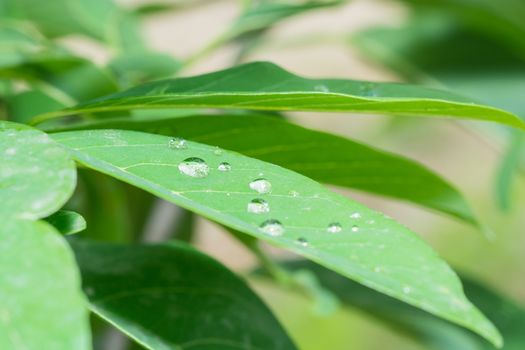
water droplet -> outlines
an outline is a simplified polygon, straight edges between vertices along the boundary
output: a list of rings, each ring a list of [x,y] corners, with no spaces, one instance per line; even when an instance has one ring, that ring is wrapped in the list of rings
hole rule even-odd
[[[168,143],[168,147],[172,149],[186,149],[187,147],[187,143],[185,139],[176,137],[177,138],[171,138]]]
[[[231,170],[231,166],[230,164],[226,162],[223,162],[219,164],[217,169],[220,171],[225,172],[227,172]]]
[[[296,243],[304,247],[310,246],[309,245],[309,243],[307,239],[303,237],[300,237],[296,239]]]
[[[327,230],[330,233],[337,233],[341,231],[342,229],[342,228],[341,224],[334,222],[329,224]]]
[[[353,232],[357,232],[359,231],[359,227],[357,225],[353,225],[351,228],[352,233]]]
[[[220,156],[223,154],[223,150],[220,147],[216,146],[213,152],[215,155]]]
[[[366,221],[366,223],[371,225],[375,224],[375,220],[370,220]]]
[[[382,272],[382,268],[380,266],[376,266],[374,269],[374,273],[375,272],[377,273]]]
[[[198,178],[204,178],[208,176],[209,172],[209,167],[203,159],[195,157],[190,157],[181,162],[178,167],[181,173],[191,177]]]
[[[295,191],[293,191],[293,190],[289,192],[289,195],[293,197],[297,197],[299,196],[299,192]]]
[[[362,84],[360,87],[360,91],[362,96],[372,97],[376,97],[378,96],[378,92],[376,88],[377,87],[375,83],[362,83]]]
[[[355,219],[359,219],[361,218],[361,214],[359,212],[355,212],[351,214],[350,217],[350,218]]]
[[[12,148],[8,148],[5,150],[5,154],[9,156],[15,155],[16,153],[16,148],[10,147]]]
[[[257,199],[253,199],[249,204],[248,202],[247,210],[248,212],[258,214],[265,213],[269,213],[270,209],[268,202],[262,199],[256,198]]]
[[[411,287],[407,286],[404,286],[403,288],[403,292],[404,294],[408,294],[411,293],[411,289],[412,291]]]
[[[249,184],[250,189],[254,190],[259,193],[261,194],[265,194],[271,192],[272,187],[270,182],[268,180],[261,178],[254,180]]]
[[[284,228],[282,224],[277,220],[273,219],[271,219],[264,221],[260,226],[261,231],[262,231],[267,234],[274,237],[283,235],[284,229]]]

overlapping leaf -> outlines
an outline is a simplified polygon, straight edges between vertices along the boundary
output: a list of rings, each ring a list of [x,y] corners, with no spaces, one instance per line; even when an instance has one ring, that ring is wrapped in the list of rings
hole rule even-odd
[[[49,224],[37,220],[54,212],[69,198],[75,185],[75,171],[73,162],[65,150],[42,132],[9,122],[0,122],[0,153],[2,157],[0,168],[0,273],[0,349],[45,349],[68,350],[72,349],[87,350],[90,345],[88,318],[74,260],[65,241]]]
[[[165,349],[244,349],[248,350],[259,349],[292,350],[297,349],[271,313],[254,293],[237,277],[220,264],[208,257],[183,244],[143,245],[126,246],[73,240],[72,243],[82,275],[84,289],[89,298],[92,310],[148,349],[156,350]]]
[[[33,121],[36,123],[57,117],[71,114],[147,108],[227,108],[273,110],[287,110],[407,114],[419,116],[450,116],[481,120],[493,121],[525,129],[523,122],[509,112],[478,104],[473,101],[445,91],[395,83],[373,83],[360,81],[327,79],[323,80],[305,79],[292,74],[270,63],[252,63],[212,73],[194,77],[160,81],[147,84],[105,97],[78,105],[77,107],[42,115]]]
[[[227,226],[302,255],[376,290],[473,330],[496,344],[501,344],[501,337],[488,320],[464,297],[459,279],[448,266],[436,253],[407,228],[390,219],[359,204],[327,190],[316,182],[281,167],[226,151],[219,151],[210,146],[139,132],[112,130],[93,130],[53,134],[53,138],[70,150],[74,158],[82,164],[132,184]]]

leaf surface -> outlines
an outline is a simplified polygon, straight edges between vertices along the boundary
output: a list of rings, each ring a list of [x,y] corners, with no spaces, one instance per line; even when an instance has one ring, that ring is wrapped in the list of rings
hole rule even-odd
[[[88,350],[90,346],[89,323],[84,299],[80,290],[80,281],[73,257],[63,238],[47,223],[37,220],[52,213],[64,204],[74,189],[76,175],[74,165],[67,152],[44,133],[15,123],[0,122],[0,152],[2,159],[0,166],[0,277],[0,349],[31,350],[49,349],[64,350]]]
[[[77,233],[86,229],[86,222],[84,218],[79,214],[75,212],[66,210],[61,210],[44,219],[44,220],[56,228],[61,234],[66,235]]]
[[[250,350],[255,349],[296,350],[296,348],[271,313],[258,297],[241,280],[219,263],[189,247],[180,243],[157,245],[135,245],[129,246],[72,240],[72,244],[81,270],[84,288],[90,300],[92,310],[148,349],[156,350],[173,349],[215,349],[219,350],[240,349]]]
[[[493,121],[525,129],[523,122],[510,113],[490,107],[477,104],[473,101],[445,91],[409,85],[392,83],[374,83],[358,81],[329,79],[322,80],[308,79],[296,76],[271,63],[260,62],[247,64],[216,72],[195,77],[167,80],[150,83],[56,112],[41,115],[33,120],[37,123],[61,116],[81,113],[153,108],[224,108],[247,109],[379,113],[402,114],[421,116],[451,116],[462,118]]]
[[[407,228],[387,217],[326,189],[316,182],[284,168],[230,152],[219,152],[213,147],[192,142],[181,143],[177,140],[162,136],[129,131],[109,130],[69,132],[54,134],[53,138],[68,148],[75,159],[80,163],[134,185],[229,227],[304,256],[372,288],[469,328],[497,344],[501,342],[498,332],[463,295],[460,281],[447,264],[437,256],[435,252]]]

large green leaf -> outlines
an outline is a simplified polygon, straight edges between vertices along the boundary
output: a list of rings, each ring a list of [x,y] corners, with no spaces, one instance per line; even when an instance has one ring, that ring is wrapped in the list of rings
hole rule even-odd
[[[125,246],[72,240],[72,244],[81,270],[84,289],[90,300],[92,310],[148,349],[156,350],[165,349],[247,349],[261,349],[292,350],[296,348],[271,313],[255,294],[240,279],[214,260],[181,243]]]
[[[253,63],[195,77],[167,80],[150,83],[57,112],[42,115],[34,119],[35,123],[61,116],[80,113],[152,108],[227,108],[273,110],[285,110],[384,113],[407,114],[421,116],[447,116],[494,121],[525,129],[525,124],[515,116],[507,112],[478,104],[470,100],[445,91],[395,83],[375,83],[347,80],[318,80],[301,78],[269,63]]]
[[[219,151],[214,147],[162,136],[129,131],[108,130],[66,132],[54,134],[53,138],[68,148],[75,159],[82,164],[125,181],[229,227],[302,255],[372,288],[476,331],[496,344],[501,344],[501,337],[488,320],[464,297],[459,279],[443,260],[417,236],[404,226],[385,216],[328,190],[314,181],[281,167],[230,152]]]
[[[45,349],[68,350],[72,349],[87,350],[90,344],[88,319],[75,262],[63,238],[49,224],[36,220],[52,213],[62,206],[72,193],[76,175],[73,162],[66,151],[42,132],[14,123],[0,122],[0,153],[2,157],[0,168],[0,273],[0,349],[23,349],[34,350]]]
[[[168,120],[151,121],[123,119],[82,125],[76,127],[83,129],[103,128],[116,129],[139,130],[166,135],[177,135],[192,140],[239,152],[245,155],[288,168],[320,182],[343,186],[407,201],[447,213],[472,223],[477,223],[468,205],[456,189],[431,171],[415,162],[397,155],[391,154],[342,137],[307,129],[274,117],[253,114],[251,115],[207,115],[180,117]],[[66,126],[70,129],[75,126]]]
[[[337,297],[343,305],[359,308],[374,316],[379,320],[417,339],[435,350],[487,350],[495,348],[472,333],[427,313],[393,299],[347,279],[340,275],[318,265],[307,261],[288,261],[281,265],[292,273],[313,276],[321,286]],[[525,310],[509,300],[470,279],[462,278],[466,295],[484,312],[489,316],[501,331],[505,341],[504,350],[515,350],[522,349],[525,345],[522,330],[525,325]]]

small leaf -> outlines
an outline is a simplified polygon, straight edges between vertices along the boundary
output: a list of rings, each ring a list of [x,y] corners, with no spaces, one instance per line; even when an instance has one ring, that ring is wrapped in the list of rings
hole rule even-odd
[[[292,350],[297,349],[268,309],[254,293],[237,277],[217,262],[182,243],[174,243],[159,245],[140,245],[128,246],[73,240],[72,244],[82,273],[83,287],[90,300],[92,310],[148,349],[156,350],[161,349],[261,349]]]
[[[417,86],[391,83],[373,83],[360,81],[328,79],[324,80],[305,79],[292,74],[271,63],[252,63],[212,73],[194,77],[159,81],[143,85],[118,93],[81,104],[76,107],[41,115],[32,121],[38,123],[61,116],[80,113],[152,108],[221,108],[342,112],[384,113],[423,116],[453,116],[458,118],[494,121],[519,128],[525,129],[525,124],[513,114],[477,103],[449,92]]]
[[[328,190],[314,181],[284,168],[226,151],[217,152],[216,148],[192,142],[138,132],[114,130],[94,130],[53,134],[53,138],[71,150],[73,157],[82,164],[134,185],[224,225],[304,256],[374,289],[473,330],[496,344],[501,344],[501,339],[496,329],[463,295],[460,281],[444,261],[440,259],[432,249],[408,229],[393,220]],[[219,169],[219,164],[230,164],[228,171]]]
[[[86,229],[86,222],[84,218],[79,214],[73,211],[61,210],[48,217],[44,219],[46,221],[57,229],[61,234],[66,235],[77,233]]]

